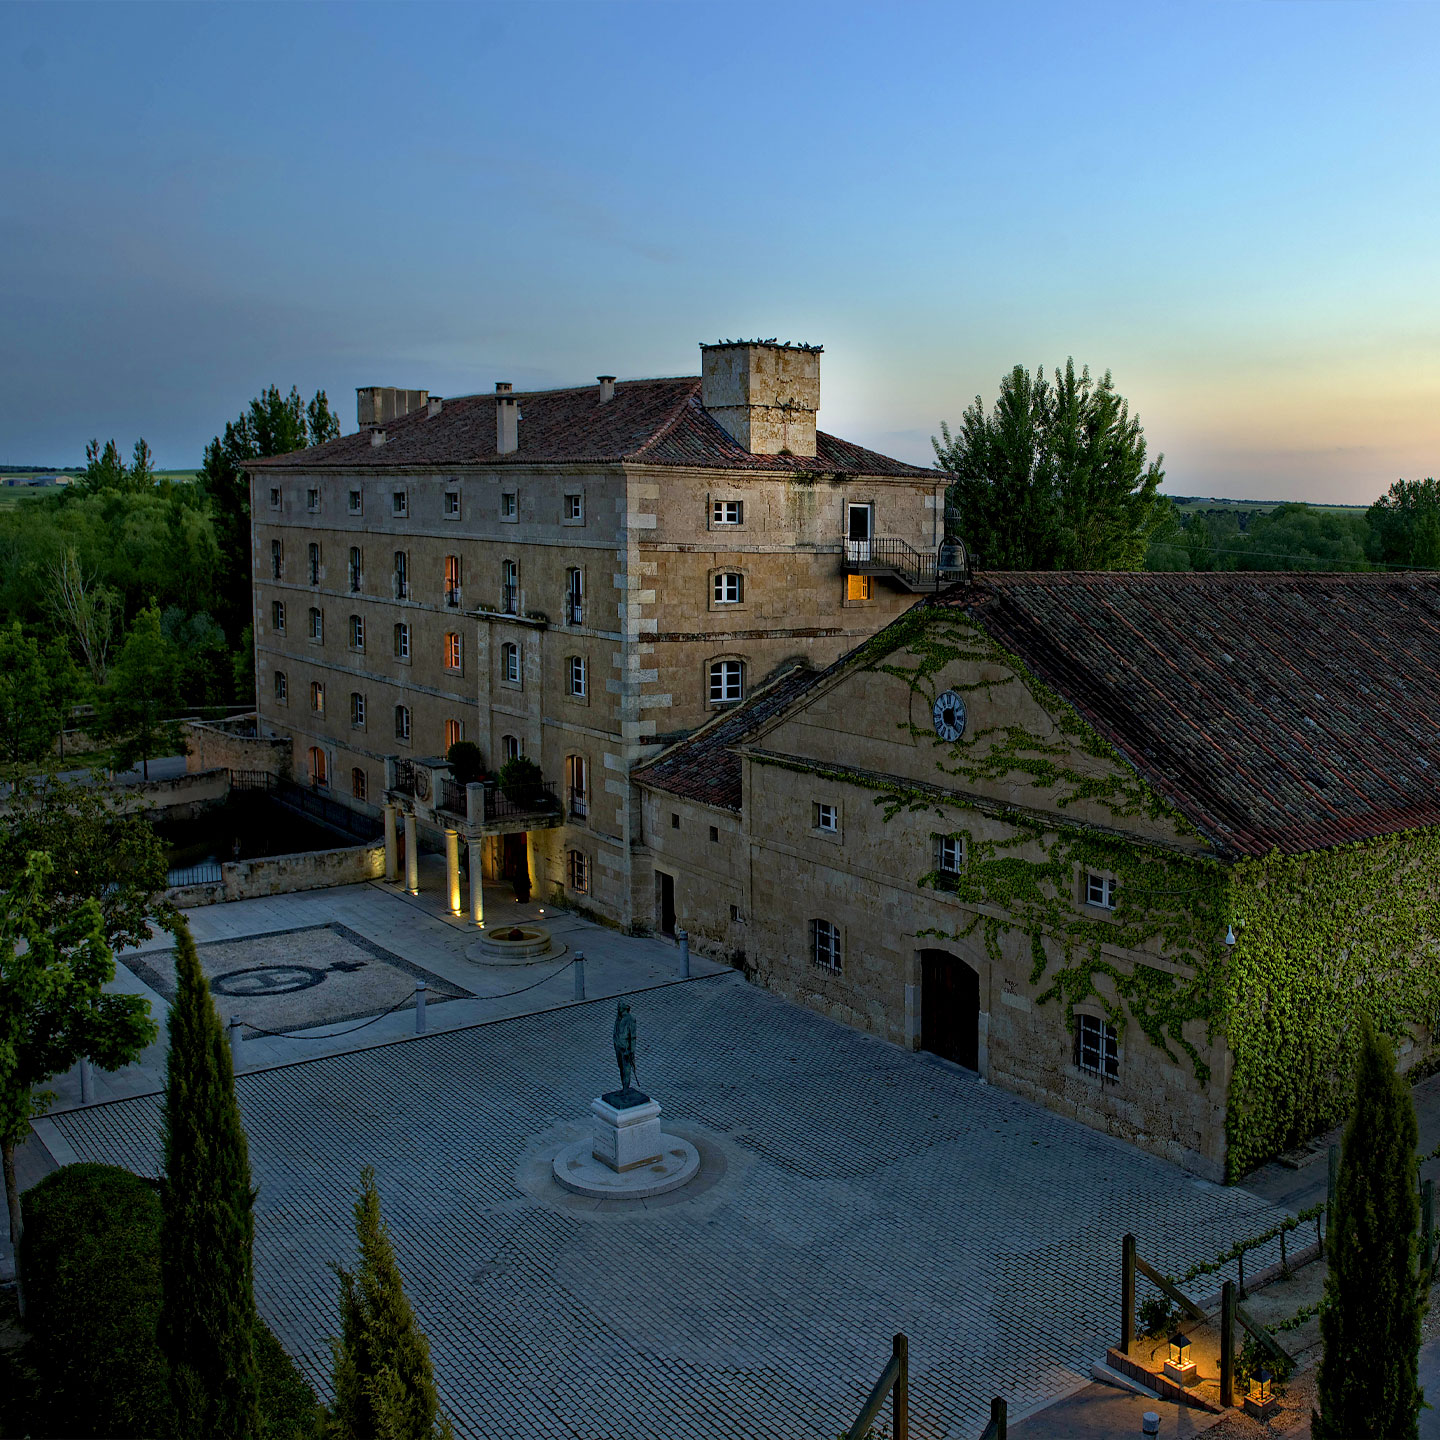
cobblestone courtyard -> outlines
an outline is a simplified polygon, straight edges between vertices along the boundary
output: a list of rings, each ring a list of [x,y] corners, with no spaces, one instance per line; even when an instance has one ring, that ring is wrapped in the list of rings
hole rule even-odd
[[[325,1262],[351,1262],[350,1204],[362,1166],[373,1163],[411,1297],[430,1336],[443,1402],[463,1436],[629,1440],[651,1437],[828,1437],[848,1425],[901,1329],[911,1336],[913,1433],[919,1437],[975,1437],[993,1393],[1008,1397],[1013,1418],[1078,1385],[1117,1329],[1119,1236],[1133,1229],[1148,1259],[1177,1268],[1262,1228],[1281,1213],[1246,1192],[1211,1185],[979,1082],[947,1064],[886,1045],[773,998],[727,973],[636,995],[640,1083],[663,1103],[665,1124],[698,1144],[706,1166],[692,1188],[613,1210],[565,1194],[548,1176],[548,1158],[566,1139],[583,1135],[589,1098],[615,1082],[609,1040],[614,1000],[572,1006],[239,1077],[257,1185],[257,1291],[261,1310],[322,1392],[328,1387],[328,1336],[336,1330],[336,1284]],[[59,1114],[51,1122],[76,1157],[156,1171],[159,1097],[152,1095]]]

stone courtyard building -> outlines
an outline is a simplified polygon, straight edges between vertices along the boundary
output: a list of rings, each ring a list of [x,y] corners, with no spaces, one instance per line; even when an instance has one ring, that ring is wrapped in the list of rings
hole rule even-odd
[[[643,840],[693,942],[786,996],[902,1046],[931,1051],[1025,1096],[1214,1178],[1233,1176],[1329,1127],[1343,1111],[1358,1011],[1365,1008],[1396,1041],[1403,1069],[1434,1068],[1440,999],[1440,791],[1440,580],[1425,575],[981,574],[917,605],[877,635],[822,671],[794,667],[639,770]]]
[[[359,432],[321,446],[255,462],[250,473],[257,684],[261,732],[291,739],[296,774],[387,820],[387,868],[415,886],[420,845],[446,846],[451,908],[463,909],[461,863],[468,860],[471,916],[482,919],[481,877],[528,872],[536,890],[634,928],[673,927],[673,895],[654,880],[629,777],[633,765],[743,699],[798,658],[824,666],[884,625],[943,579],[943,477],[817,431],[820,350],[814,347],[732,342],[701,347],[701,375],[520,394],[501,383],[494,394],[441,399],[423,391],[375,387],[359,392]],[[454,784],[443,756],[457,739],[476,742],[491,773],[519,754],[539,763],[546,786],[522,795]]]

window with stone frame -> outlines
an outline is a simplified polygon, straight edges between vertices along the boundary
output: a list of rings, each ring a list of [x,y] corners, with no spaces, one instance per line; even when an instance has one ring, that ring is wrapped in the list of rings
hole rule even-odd
[[[274,674],[273,685],[273,691],[275,702],[282,704],[288,703],[288,678],[286,672],[277,670]]]
[[[351,692],[351,724],[353,728],[364,729],[366,721],[366,699],[363,693],[357,692]]]
[[[285,605],[283,601],[274,600],[271,607],[272,628],[275,632],[281,634],[285,633],[286,624]]]
[[[309,748],[308,755],[311,785],[316,788],[328,788],[329,783],[328,774],[328,758],[324,749],[317,746]]]
[[[283,545],[281,539],[272,539],[270,544],[272,579],[279,580],[283,578]]]
[[[1093,1074],[1110,1083],[1118,1083],[1118,1032],[1112,1024],[1100,1017],[1087,1014],[1079,1014],[1075,1017],[1074,1062],[1080,1070]]]
[[[812,818],[813,828],[823,833],[832,834],[839,834],[839,810],[835,804],[826,802],[815,802],[813,806]]]
[[[350,489],[348,493],[348,504],[349,514],[358,515],[362,513],[363,506],[362,491],[358,489]]]
[[[574,892],[584,894],[590,891],[590,859],[583,851],[572,849],[568,851],[568,887]]]
[[[562,516],[565,522],[569,524],[578,524],[583,522],[584,514],[583,494],[573,492],[564,494]]]
[[[446,670],[453,672],[460,672],[463,668],[463,647],[461,635],[457,632],[446,632],[444,639],[444,665]]]
[[[312,542],[308,546],[308,583],[313,586],[320,584],[321,564],[321,550],[318,543]]]
[[[320,492],[318,488],[309,488],[306,493],[307,497],[307,511],[311,513],[318,513],[320,509]]]
[[[964,861],[964,842],[962,837],[953,835],[935,835],[934,840],[934,867],[938,877],[938,888],[954,889]]]
[[[394,709],[394,733],[397,740],[408,742],[411,737],[411,712],[409,707],[399,703]]]
[[[461,515],[461,499],[459,490],[446,490],[444,494],[443,514],[445,519],[459,519]]]
[[[312,712],[322,716],[325,712],[325,689],[322,682],[312,681],[310,685],[310,700]]]
[[[323,612],[318,607],[310,607],[309,612],[309,637],[312,642],[324,642]]]
[[[518,687],[522,682],[522,663],[520,647],[516,642],[506,642],[501,646],[502,660],[502,675],[505,684]]]
[[[502,751],[504,759],[508,761],[519,757],[522,753],[519,738],[512,734],[502,735]]]
[[[408,492],[402,488],[392,491],[392,517],[404,517],[408,515]]]
[[[744,500],[712,500],[711,521],[713,526],[738,526],[744,524]]]
[[[565,622],[570,625],[580,625],[583,621],[584,596],[583,573],[581,567],[569,567],[566,572]]]
[[[568,677],[568,691],[571,696],[577,698],[585,698],[588,692],[587,688],[588,682],[586,660],[581,656],[570,656],[567,661]]]
[[[397,659],[404,662],[409,662],[411,655],[411,644],[410,627],[408,623],[400,622],[394,626],[394,652]]]
[[[709,698],[711,705],[737,702],[743,698],[743,661],[733,659],[713,661],[709,666]]]
[[[587,780],[587,764],[584,755],[572,754],[566,758],[565,766],[569,813],[571,820],[582,820],[586,818],[588,809]]]
[[[504,559],[502,565],[501,607],[504,614],[519,614],[518,563],[511,559]]]
[[[349,548],[348,567],[349,590],[353,593],[361,591],[363,580],[363,559],[361,550],[357,545]]]
[[[737,572],[719,572],[713,576],[713,599],[715,604],[742,604],[745,596],[744,575]]]
[[[444,599],[446,606],[459,607],[462,599],[461,574],[461,559],[459,555],[451,554],[444,557]]]
[[[270,509],[278,511],[282,509],[282,490],[278,487],[271,487],[269,492],[270,496]]]
[[[810,941],[811,961],[816,967],[838,974],[842,968],[841,938],[839,928],[829,921],[822,919],[811,919],[810,924]]]
[[[352,767],[351,780],[352,797],[361,801],[366,801],[368,797],[368,780],[366,772],[363,767]]]
[[[500,499],[500,519],[508,521],[514,521],[518,519],[518,492],[502,492]]]
[[[402,551],[396,551],[393,555],[393,590],[395,599],[408,599],[410,592],[408,573],[408,552]]]
[[[363,652],[365,647],[365,625],[363,617],[357,614],[353,614],[349,617],[350,647],[357,652]]]
[[[452,746],[461,743],[464,738],[464,725],[462,720],[452,718],[445,721],[445,753],[447,754]]]
[[[1115,877],[1103,873],[1087,872],[1084,877],[1084,899],[1086,904],[1098,908],[1113,910],[1116,906],[1116,896],[1117,882]]]

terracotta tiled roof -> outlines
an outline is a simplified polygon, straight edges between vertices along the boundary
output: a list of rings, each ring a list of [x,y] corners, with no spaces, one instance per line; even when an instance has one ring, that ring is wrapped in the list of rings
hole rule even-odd
[[[701,406],[698,376],[619,382],[612,400],[600,403],[598,386],[517,394],[519,449],[503,456],[497,452],[494,394],[445,399],[439,414],[431,418],[424,408],[385,424],[385,445],[373,446],[368,430],[345,436],[323,445],[254,462],[256,469],[353,469],[415,466],[442,467],[623,462],[774,472],[810,472],[938,478],[938,472],[895,460],[821,432],[817,436],[817,457],[749,454]]]
[[[1416,574],[1195,574],[987,573],[928,602],[961,608],[1066,699],[1201,831],[1232,853],[1303,852],[1440,822],[1440,577]]]
[[[739,813],[741,806],[741,762],[734,748],[766,721],[778,714],[823,673],[801,665],[755,691],[750,698],[632,772],[634,780],[649,787]]]

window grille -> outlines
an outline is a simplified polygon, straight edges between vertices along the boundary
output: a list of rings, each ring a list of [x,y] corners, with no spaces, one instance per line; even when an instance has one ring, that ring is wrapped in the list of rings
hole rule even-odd
[[[578,893],[588,893],[590,884],[590,869],[589,858],[584,852],[571,849],[568,853],[568,881],[570,889]]]
[[[1099,1017],[1082,1014],[1076,1017],[1075,1044],[1075,1063],[1081,1070],[1095,1074],[1110,1082],[1118,1082],[1118,1036],[1115,1027]]]
[[[512,560],[505,560],[502,565],[502,612],[508,614],[517,614],[519,609],[518,564]]]
[[[573,755],[567,758],[566,764],[570,814],[572,819],[583,819],[587,816],[586,767],[585,757],[578,755]]]
[[[813,965],[833,973],[840,973],[842,966],[841,940],[838,927],[823,919],[815,919],[810,922],[811,934],[811,956]]]

